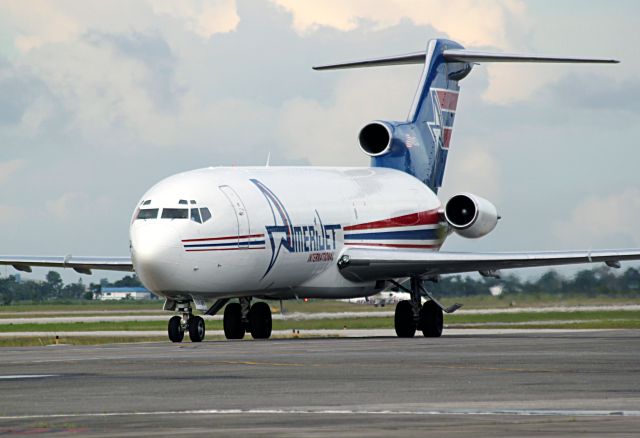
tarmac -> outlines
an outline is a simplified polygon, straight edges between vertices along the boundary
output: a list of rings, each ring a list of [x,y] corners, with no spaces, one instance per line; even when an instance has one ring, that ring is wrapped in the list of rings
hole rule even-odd
[[[175,344],[168,342],[90,346],[13,347],[0,349],[0,435],[33,435],[45,433],[62,436],[162,436],[166,435],[269,436],[497,436],[636,436],[640,426],[640,331],[628,330],[584,331],[534,331],[501,333],[486,331],[447,332],[442,338],[399,339],[391,336],[245,341],[215,341]]]

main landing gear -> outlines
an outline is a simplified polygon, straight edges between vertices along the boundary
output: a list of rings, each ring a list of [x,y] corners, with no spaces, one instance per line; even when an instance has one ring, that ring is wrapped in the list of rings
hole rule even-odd
[[[187,305],[178,309],[182,313],[182,317],[177,315],[172,317],[169,321],[168,326],[168,331],[169,339],[176,344],[183,341],[185,332],[187,331],[192,342],[201,342],[205,336],[205,323],[202,317],[193,315],[191,307]]]
[[[453,313],[461,307],[459,303],[445,309],[438,301],[436,301],[422,285],[422,280],[418,277],[412,277],[410,280],[411,287],[410,291],[394,281],[396,286],[410,294],[410,300],[404,300],[399,302],[396,307],[394,318],[395,330],[398,337],[407,338],[414,337],[416,330],[422,331],[424,337],[440,337],[443,330],[443,311],[446,313]],[[421,297],[424,295],[430,298],[423,306],[421,303]]]
[[[227,304],[224,314],[223,325],[226,339],[243,339],[247,330],[251,335],[254,339],[267,339],[271,336],[272,330],[272,320],[271,311],[269,305],[264,302],[258,302],[251,305],[251,298],[240,298],[240,302]]]

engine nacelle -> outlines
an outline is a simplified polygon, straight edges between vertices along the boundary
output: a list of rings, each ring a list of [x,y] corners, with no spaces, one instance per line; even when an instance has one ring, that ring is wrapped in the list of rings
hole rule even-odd
[[[445,217],[448,223],[454,230],[458,234],[467,238],[478,238],[486,235],[492,231],[496,226],[499,218],[496,208],[492,203],[485,199],[475,195],[467,193],[462,193],[456,195],[449,199],[445,206]]]
[[[369,156],[375,157],[387,154],[390,151],[393,138],[393,126],[387,122],[381,121],[374,121],[363,127],[360,132],[358,138],[361,149]]]

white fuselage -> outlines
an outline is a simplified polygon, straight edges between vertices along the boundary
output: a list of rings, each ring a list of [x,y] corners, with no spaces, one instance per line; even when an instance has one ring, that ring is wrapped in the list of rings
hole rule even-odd
[[[431,190],[414,177],[396,170],[381,168],[256,167],[248,168],[220,167],[201,169],[174,175],[158,183],[145,193],[133,216],[130,229],[131,249],[134,268],[144,285],[156,294],[178,300],[206,300],[214,298],[257,296],[277,298],[307,297],[344,298],[370,295],[379,291],[383,284],[349,281],[340,274],[336,263],[345,248],[356,246],[391,248],[439,249],[446,235],[446,223],[442,217],[440,201]]]

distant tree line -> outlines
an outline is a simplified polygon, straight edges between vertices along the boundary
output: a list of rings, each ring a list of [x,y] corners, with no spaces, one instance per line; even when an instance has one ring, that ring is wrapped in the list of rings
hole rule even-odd
[[[93,299],[95,293],[101,293],[103,287],[138,287],[143,286],[135,275],[128,275],[121,279],[111,283],[107,279],[103,279],[97,284],[91,283],[87,286],[80,279],[75,283],[64,284],[59,273],[55,271],[49,271],[46,276],[44,281],[32,280],[27,280],[21,281],[19,276],[11,275],[4,278],[0,278],[0,305],[8,305],[19,302],[29,302],[33,303],[55,301],[88,300]]]
[[[553,270],[548,271],[535,280],[524,280],[512,274],[502,276],[500,279],[471,276],[456,275],[443,277],[436,283],[427,283],[427,288],[435,294],[442,295],[468,296],[473,295],[487,295],[492,287],[499,287],[502,295],[521,294],[579,295],[590,296],[606,295],[617,296],[640,296],[640,270],[631,267],[619,273],[614,269],[603,266],[588,270],[581,270],[571,277],[566,277]]]

